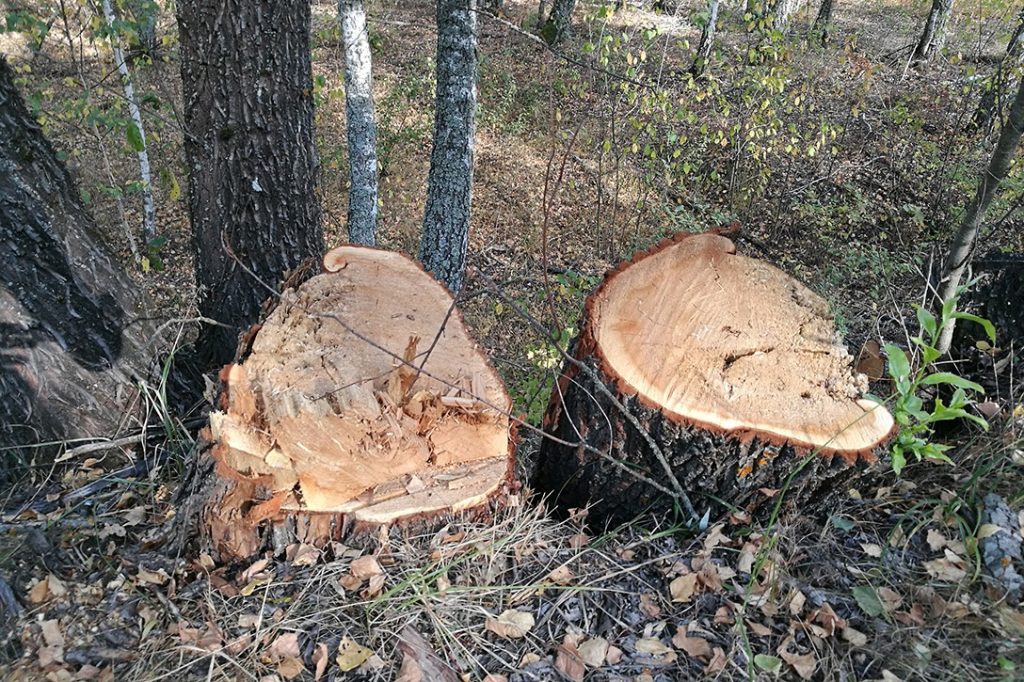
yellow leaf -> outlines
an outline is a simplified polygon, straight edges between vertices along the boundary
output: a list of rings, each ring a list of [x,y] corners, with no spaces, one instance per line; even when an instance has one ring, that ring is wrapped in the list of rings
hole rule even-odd
[[[360,645],[346,636],[340,643],[336,661],[339,668],[342,672],[348,672],[358,667],[364,663],[373,655],[373,651],[366,647]]]

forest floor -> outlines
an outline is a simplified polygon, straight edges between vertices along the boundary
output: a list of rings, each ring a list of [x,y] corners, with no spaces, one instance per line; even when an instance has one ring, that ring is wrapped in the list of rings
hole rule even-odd
[[[1024,612],[1003,600],[982,569],[980,499],[997,492],[1018,512],[1024,504],[1024,393],[1019,385],[979,376],[998,409],[988,433],[964,427],[946,433],[954,466],[919,463],[858,488],[837,508],[807,513],[782,504],[769,522],[737,513],[695,529],[653,516],[615,530],[590,528],[583,517],[555,520],[525,491],[491,522],[453,525],[430,537],[387,537],[372,557],[338,544],[321,551],[299,545],[246,566],[214,567],[208,557],[168,552],[163,532],[176,514],[175,493],[195,431],[174,426],[197,417],[156,410],[141,443],[50,463],[28,463],[1,508],[46,510],[6,514],[0,541],[0,603],[21,607],[2,629],[0,669],[8,680],[136,679],[597,680],[761,679],[886,680],[1010,680],[1024,677]],[[564,343],[572,334],[582,299],[611,265],[670,233],[741,221],[740,249],[776,264],[828,298],[844,336],[855,350],[868,338],[910,346],[914,303],[925,300],[929,273],[971,191],[987,145],[963,127],[977,99],[978,77],[991,69],[1012,11],[981,6],[957,19],[944,57],[921,74],[905,65],[926,4],[878,0],[841,7],[832,47],[820,50],[802,39],[816,8],[806,8],[793,23],[784,98],[757,95],[806,147],[819,131],[826,145],[809,154],[771,153],[771,163],[759,163],[748,147],[707,144],[715,129],[756,114],[738,99],[731,114],[706,91],[677,91],[697,153],[693,180],[670,188],[629,146],[632,121],[648,115],[600,74],[565,61],[513,28],[527,26],[536,4],[506,0],[505,23],[481,18],[479,117],[470,262]],[[382,175],[380,244],[413,255],[417,249],[432,130],[434,32],[431,2],[371,3]],[[120,191],[134,177],[133,157],[101,117],[119,106],[107,56],[87,44],[70,60],[56,38],[38,56],[19,49],[15,35],[0,35],[13,63],[32,68],[26,92],[90,198],[98,222],[130,266],[138,196]],[[159,309],[184,320],[195,314],[180,124],[180,83],[172,47],[168,59],[136,70],[139,89],[154,96],[148,107],[162,245],[153,249],[166,267],[136,275]],[[536,424],[550,388],[558,353],[480,281],[471,278],[461,301],[468,322],[507,382],[519,411]],[[344,241],[346,165],[340,42],[332,2],[316,2],[312,40],[325,226],[330,246]],[[603,22],[578,22],[573,50],[603,35],[632,36],[657,25],[659,73],[685,72],[696,35],[694,1],[667,15],[629,7]],[[1024,253],[1015,179],[982,249]],[[743,72],[725,68],[753,47],[739,17],[722,16],[721,93]],[[118,467],[160,459],[144,477],[125,477]],[[91,118],[78,104],[81,79],[93,85]],[[520,448],[525,469],[537,444],[527,437]],[[989,366],[975,358],[959,367],[968,374]],[[191,326],[184,322],[168,330],[187,340]],[[440,659],[459,673],[437,673]]]

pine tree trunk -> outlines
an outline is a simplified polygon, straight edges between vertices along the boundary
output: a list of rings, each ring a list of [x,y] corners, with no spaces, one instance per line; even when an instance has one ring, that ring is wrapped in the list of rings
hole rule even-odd
[[[345,66],[346,117],[350,184],[348,212],[348,232],[351,243],[374,245],[378,210],[378,173],[376,148],[377,138],[372,87],[372,71],[367,22],[362,0],[339,0],[339,12],[346,57]]]
[[[691,73],[696,77],[700,77],[704,72],[709,62],[714,43],[714,38],[717,26],[717,22],[720,0],[710,0],[708,7],[708,15],[707,20],[702,28],[699,45],[691,68]]]
[[[948,255],[943,265],[940,303],[955,297],[976,246],[978,234],[986,212],[1000,185],[1006,176],[1019,144],[1024,125],[1024,79],[1022,79],[1011,107],[1008,119],[1002,130],[988,165],[981,175],[975,195],[967,207],[961,224],[952,241]],[[943,331],[936,348],[943,354],[948,352],[953,338],[954,324],[950,323]]]
[[[1004,55],[1000,60],[995,73],[981,99],[974,117],[975,126],[986,129],[998,112],[1001,116],[1002,100],[1007,87],[1007,72],[1011,71],[1017,64],[1024,53],[1024,9],[1018,15],[1018,22],[1014,32],[1008,42]]]
[[[822,46],[827,46],[831,39],[830,32],[832,20],[833,6],[833,0],[822,0],[812,28],[812,33],[818,34]]]
[[[543,441],[533,485],[553,495],[560,508],[589,508],[592,520],[626,521],[647,508],[670,511],[674,501],[694,508],[698,517],[711,506],[719,510],[723,504],[754,509],[765,501],[764,488],[779,490],[793,474],[786,501],[808,505],[846,492],[848,482],[882,454],[895,422],[883,406],[862,397],[868,381],[853,371],[851,354],[837,340],[826,302],[775,267],[736,254],[733,242],[719,234],[682,234],[640,254],[612,272],[586,302],[580,336],[576,340],[545,415],[545,429],[552,437]]]
[[[75,438],[115,437],[135,394],[135,378],[148,366],[142,353],[153,329],[139,318],[139,298],[133,284],[106,245],[79,197],[77,186],[16,91],[10,66],[0,57],[0,241],[5,246],[0,252],[0,419],[0,450]]]
[[[434,134],[420,252],[420,258],[427,270],[454,292],[460,290],[463,280],[469,232],[473,175],[476,96],[476,23],[475,0],[437,0],[437,67]]]
[[[548,43],[553,45],[562,42],[569,34],[571,30],[571,18],[575,8],[576,0],[553,0],[551,11],[546,23],[542,31],[542,35]]]
[[[200,313],[230,327],[206,327],[197,343],[200,356],[214,367],[232,359],[238,334],[256,321],[262,303],[270,294],[267,287],[277,287],[284,274],[310,258],[322,255],[323,246],[317,190],[318,167],[313,130],[313,93],[309,45],[310,5],[297,0],[268,2],[180,0],[178,14],[186,131],[185,151],[189,169],[189,203],[194,233],[197,281],[201,292]]]
[[[945,28],[953,6],[953,0],[933,0],[931,8],[919,41],[915,49],[912,59],[913,63],[927,62],[939,51],[944,43],[946,36]]]

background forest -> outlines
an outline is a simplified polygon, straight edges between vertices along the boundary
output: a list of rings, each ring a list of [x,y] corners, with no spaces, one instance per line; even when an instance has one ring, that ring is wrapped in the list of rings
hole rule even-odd
[[[998,531],[985,499],[1008,511],[1019,554],[1024,487],[1024,409],[1019,356],[1024,172],[1016,151],[1024,109],[1012,106],[1024,71],[1024,9],[1004,0],[876,0],[758,3],[681,2],[491,1],[475,12],[476,101],[466,275],[457,299],[470,329],[508,386],[516,414],[538,428],[586,297],[612,266],[672,235],[738,223],[740,251],[776,265],[826,298],[841,334],[882,399],[936,398],[925,380],[927,323],[916,308],[935,309],[957,233],[976,216],[960,307],[998,322],[994,343],[978,325],[960,324],[949,359],[937,367],[982,390],[963,396],[965,417],[918,432],[882,475],[821,514],[779,510],[762,520],[738,512],[692,525],[655,515],[609,531],[586,526],[580,514],[558,521],[524,500],[485,524],[467,523],[373,556],[342,546],[217,568],[168,541],[197,434],[217,386],[201,341],[212,332],[219,363],[231,361],[236,337],[211,325],[196,278],[204,279],[198,217],[189,203],[189,178],[202,165],[187,147],[207,111],[189,110],[187,74],[205,69],[200,48],[183,59],[183,15],[233,9],[200,2],[6,0],[0,45],[24,103],[73,175],[81,202],[152,312],[153,337],[165,360],[107,442],[64,442],[55,455],[6,449],[0,558],[1,664],[7,679],[355,679],[618,680],[732,679],[1013,680],[1024,674],[1024,615],[987,566],[983,541]],[[346,55],[342,17],[358,3],[313,1],[308,32],[312,71],[313,208],[328,247],[355,240],[420,257],[433,210],[439,225],[456,213],[428,202],[434,136],[439,4],[423,0],[365,1],[374,113],[377,196],[367,195],[352,153],[360,143],[346,126]],[[1006,175],[978,217],[976,192],[993,155],[1011,137]],[[539,436],[521,427],[520,469],[530,469]],[[901,388],[899,363],[884,346],[897,345],[913,385]],[[356,224],[355,202],[376,212],[376,224]],[[254,311],[268,293],[249,284]]]

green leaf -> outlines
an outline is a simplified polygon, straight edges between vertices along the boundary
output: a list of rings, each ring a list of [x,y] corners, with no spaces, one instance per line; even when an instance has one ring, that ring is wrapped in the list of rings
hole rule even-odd
[[[925,385],[931,385],[946,384],[983,394],[985,389],[978,384],[953,373],[947,372],[935,372],[925,377],[921,383]]]
[[[855,523],[852,520],[840,515],[831,515],[830,520],[833,526],[840,530],[849,531],[855,527]]]
[[[933,314],[923,306],[916,306],[917,319],[922,330],[927,333],[929,339],[934,340],[937,333],[937,322]]]
[[[147,242],[147,247],[151,250],[158,250],[165,246],[168,240],[167,236],[159,235],[154,237]]]
[[[143,140],[141,132],[134,122],[129,122],[129,123],[126,129],[126,137],[129,144],[136,152],[142,152],[145,148],[145,144]]]
[[[887,344],[883,347],[889,360],[889,374],[895,379],[907,378],[910,374],[910,363],[904,351],[900,348],[892,344]]]
[[[960,319],[974,322],[982,326],[989,338],[990,342],[994,344],[996,340],[996,333],[995,328],[992,322],[979,316],[968,313],[960,312],[955,312],[952,317],[956,319]]]
[[[874,588],[870,586],[859,586],[852,589],[852,594],[861,610],[866,614],[873,617],[880,617],[884,612],[884,607]]]
[[[906,462],[902,447],[898,445],[894,445],[892,449],[892,469],[898,477],[905,466]]]
[[[773,656],[762,654],[758,654],[754,656],[754,662],[757,667],[769,673],[776,673],[781,669],[782,663],[782,659]]]

